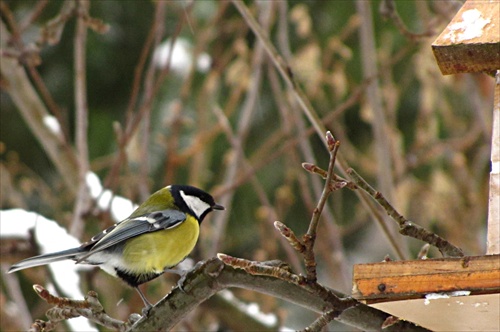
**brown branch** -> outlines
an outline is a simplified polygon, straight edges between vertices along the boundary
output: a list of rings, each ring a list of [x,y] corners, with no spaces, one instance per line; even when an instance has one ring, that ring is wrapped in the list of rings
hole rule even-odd
[[[145,75],[144,81],[144,86],[152,87],[146,92],[144,92],[144,100],[141,105],[136,106],[140,109],[136,112],[132,112],[138,99],[140,81],[144,68],[147,55],[151,54],[150,50],[154,49],[163,35],[162,23],[164,18],[165,7],[167,3],[163,1],[156,2],[154,19],[152,23],[151,28],[140,57],[139,62],[135,70],[134,81],[130,99],[127,110],[125,123],[123,127],[122,133],[118,138],[118,151],[110,170],[104,182],[104,186],[113,190],[115,189],[121,167],[126,161],[126,153],[125,149],[140,126],[145,115],[150,112],[155,93],[153,88],[154,72],[154,65],[151,60],[149,67],[149,75]]]
[[[347,325],[355,327],[361,330],[380,330],[380,327],[389,315],[372,307],[367,306],[349,298],[339,302],[330,302],[320,297],[306,285],[300,285],[278,278],[266,275],[251,274],[244,270],[226,265],[218,258],[199,263],[187,274],[183,284],[183,291],[177,287],[153,307],[149,313],[148,317],[143,317],[131,327],[130,332],[136,331],[169,330],[173,327],[192,310],[204,301],[223,289],[234,287],[255,291],[291,302],[310,310],[321,313],[337,309],[341,312],[335,320]],[[429,331],[409,322],[401,321],[390,327],[385,331]],[[342,294],[336,293],[341,298]]]
[[[264,48],[283,78],[289,86],[297,101],[315,129],[316,133],[321,137],[326,131],[319,117],[308,100],[305,94],[301,89],[294,77],[292,69],[286,62],[284,58],[279,54],[266,33],[252,15],[242,0],[232,0],[232,2],[244,19],[247,24],[252,30],[264,47]]]
[[[84,300],[77,300],[55,296],[40,285],[34,285],[33,288],[39,297],[48,303],[55,306],[47,311],[46,316],[50,319],[46,322],[37,320],[32,326],[31,331],[49,331],[55,328],[59,322],[69,319],[82,316],[90,320],[107,328],[120,331],[127,331],[135,321],[124,322],[113,318],[106,314],[102,305],[97,298],[97,293],[90,290]],[[136,316],[131,316],[132,321]]]
[[[303,112],[308,118],[312,125],[311,130],[322,137],[326,130],[324,124],[315,111],[304,93],[296,81],[291,68],[277,51],[264,31],[253,17],[243,1],[239,0],[232,0],[232,2],[260,41],[263,43],[268,55],[291,90],[292,94],[295,98],[300,106]],[[405,259],[404,251],[397,242],[396,239],[387,226],[381,223],[385,234],[393,245],[399,257]],[[376,220],[380,220],[381,217],[368,201],[366,197],[355,191],[361,201]],[[341,174],[345,174],[347,167],[345,162],[340,158],[337,164]],[[279,154],[287,152],[287,146],[283,146],[281,150],[274,154]],[[348,101],[354,103],[358,96],[348,99]],[[371,82],[374,77],[368,77],[367,82]],[[300,139],[295,142],[290,142],[291,145],[299,143]],[[274,158],[274,155],[268,158]],[[264,162],[260,165],[266,165]]]
[[[377,210],[372,202],[368,200],[366,195],[361,192],[354,191],[357,192],[361,202],[374,218],[384,234],[388,240],[391,246],[399,259],[405,259],[405,256],[397,242],[394,235],[390,231],[384,219],[384,216]],[[352,190],[358,189],[357,185],[354,182],[348,181],[337,175],[332,179],[331,186],[338,188],[346,187]],[[302,166],[306,171],[316,174],[326,179],[327,175],[327,171],[324,170],[316,165],[309,163],[303,163]]]
[[[340,313],[339,311],[335,310],[331,310],[324,313],[309,326],[302,331],[307,332],[318,332],[322,331],[325,326],[336,318]]]
[[[86,68],[86,52],[87,26],[85,22],[85,17],[88,16],[90,2],[83,0],[77,1],[77,16],[76,29],[74,39],[74,92],[76,116],[76,131],[75,138],[78,163],[78,172],[79,176],[78,187],[78,191],[74,205],[73,218],[69,231],[75,237],[80,238],[82,234],[84,226],[82,217],[89,205],[90,198],[86,178],[89,168],[88,141],[87,133],[88,131],[88,116]]]
[[[148,316],[137,319],[138,315],[132,314],[127,322],[117,320],[106,315],[96,293],[91,290],[84,300],[75,300],[54,296],[42,287],[34,284],[34,289],[39,296],[54,307],[50,309],[47,314],[50,319],[46,322],[37,320],[32,327],[31,331],[49,331],[55,328],[59,322],[74,317],[83,316],[108,329],[123,331],[166,331],[171,329],[192,310],[222,289],[234,287],[255,291],[273,296],[296,304],[314,312],[327,313],[325,318],[330,317],[329,311],[336,311],[335,320],[347,325],[363,330],[378,330],[389,315],[383,312],[360,303],[350,298],[332,302],[318,296],[310,286],[306,284],[301,285],[286,277],[289,273],[286,266],[277,261],[263,262],[251,262],[221,254],[222,258],[235,264],[236,268],[224,264],[220,259],[211,259],[207,261],[198,263],[191,271],[187,273],[182,285],[182,289],[176,287],[149,311]],[[427,330],[405,321],[400,321],[389,327],[386,331],[417,331],[422,332]],[[335,293],[340,299],[343,295],[332,290],[324,288],[330,292]]]
[[[266,219],[274,224],[274,222],[277,218],[277,213],[275,209],[272,205],[268,198],[266,193],[261,184],[254,173],[252,173],[250,181],[263,205],[270,211],[270,216]],[[222,110],[215,108],[214,111],[219,121],[220,125],[227,136],[230,142],[236,142],[237,140],[236,136],[233,132],[228,118],[225,115]],[[279,241],[280,240],[289,260],[296,270],[300,270],[300,261],[294,253],[294,251],[284,242],[286,242],[284,238],[278,236]],[[252,168],[249,161],[246,159],[244,151],[240,151],[241,155],[242,171],[245,171]]]
[[[0,70],[4,84],[5,90],[8,92],[22,117],[26,122],[33,134],[43,147],[50,159],[54,164],[70,192],[75,193],[76,189],[75,183],[78,183],[77,165],[75,153],[70,147],[66,148],[61,134],[53,132],[44,122],[50,115],[36,91],[33,87],[24,69],[16,59],[1,55],[0,58]],[[6,47],[6,42],[11,37],[2,21],[0,23],[0,32],[3,38],[0,39],[2,48]]]
[[[382,194],[369,185],[360,175],[351,168],[348,173],[359,188],[363,189],[367,193],[375,200],[398,225],[400,234],[418,239],[437,247],[444,257],[463,257],[464,255],[463,251],[446,240],[439,236],[412,222],[408,220],[398,212],[394,208],[385,198]]]
[[[406,26],[401,18],[398,13],[395,5],[394,0],[383,0],[380,4],[380,13],[385,20],[390,19],[402,35],[411,40],[412,41],[417,41],[421,39],[431,37],[435,34],[434,30],[430,28],[426,31],[422,33],[414,33],[409,30]]]
[[[314,246],[317,234],[317,229],[320,217],[327,200],[333,190],[333,186],[331,186],[332,179],[334,178],[334,169],[336,156],[339,146],[339,142],[334,139],[332,134],[328,131],[326,134],[326,141],[330,155],[330,159],[325,183],[322,194],[316,208],[314,209],[307,233],[303,236],[302,240],[306,250],[303,253],[308,282],[314,282],[317,280],[316,269],[316,264],[314,250]]]
[[[26,29],[38,19],[43,12],[46,7],[49,3],[49,1],[47,0],[40,0],[38,1],[37,1],[34,7],[31,12],[27,15],[25,17],[19,24],[19,28],[21,32],[25,31]]]
[[[223,185],[227,186],[231,186],[238,178],[244,157],[243,148],[252,123],[252,119],[257,109],[256,106],[262,82],[262,67],[265,57],[265,46],[259,39],[256,43],[252,57],[252,72],[249,86],[243,103],[234,137],[230,142],[233,150],[232,159],[225,172]],[[228,214],[220,214],[214,217],[213,225],[216,229],[213,238],[212,247],[208,249],[211,257],[216,254],[222,246],[223,240],[226,233],[225,230],[229,216]],[[263,34],[267,35],[270,28],[274,4],[262,2],[262,6],[272,6],[269,8],[262,8],[259,18],[264,27],[261,30]],[[234,190],[222,196],[220,199],[223,206],[230,206],[234,195]]]

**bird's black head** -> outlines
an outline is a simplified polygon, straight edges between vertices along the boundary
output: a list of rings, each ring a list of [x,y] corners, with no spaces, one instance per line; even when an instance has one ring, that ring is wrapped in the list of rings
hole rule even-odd
[[[208,213],[214,210],[224,210],[223,206],[216,204],[214,198],[209,194],[198,188],[186,185],[170,185],[170,191],[174,199],[175,204],[181,211],[189,213],[198,219],[200,223]]]

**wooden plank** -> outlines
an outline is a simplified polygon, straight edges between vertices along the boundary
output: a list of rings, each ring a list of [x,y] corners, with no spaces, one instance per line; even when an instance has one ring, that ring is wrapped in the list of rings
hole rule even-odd
[[[452,74],[470,72],[489,72],[491,73],[500,68],[500,1],[488,1],[468,0],[463,6],[444,30],[432,44],[433,51],[441,72],[445,75]]]
[[[355,265],[353,279],[353,297],[362,300],[370,300],[366,303],[373,303],[381,301],[391,301],[403,299],[420,298],[429,293],[469,290],[472,294],[493,293],[500,293],[500,255],[490,255],[473,257],[433,259],[409,261],[398,261]]]
[[[492,143],[491,154],[491,167],[489,187],[488,225],[487,240],[487,255],[500,254],[500,71],[497,71],[496,75],[493,115]]]

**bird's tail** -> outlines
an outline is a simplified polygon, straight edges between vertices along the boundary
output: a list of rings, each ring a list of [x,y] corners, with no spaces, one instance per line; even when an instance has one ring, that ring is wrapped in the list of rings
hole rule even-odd
[[[9,273],[15,272],[21,270],[37,266],[45,265],[51,263],[68,259],[75,259],[76,255],[81,253],[85,250],[80,247],[74,248],[57,252],[32,257],[21,261],[11,266],[8,272]]]

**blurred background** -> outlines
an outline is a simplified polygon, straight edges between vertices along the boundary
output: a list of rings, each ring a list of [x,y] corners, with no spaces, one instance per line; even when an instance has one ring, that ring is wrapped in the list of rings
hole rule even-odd
[[[74,156],[73,164],[58,167],[26,120],[30,113],[21,112],[2,76],[0,136],[1,209],[22,208],[55,220],[83,242],[117,220],[105,209],[98,209],[92,199],[82,199],[80,170],[94,171],[105,188],[138,204],[162,186],[174,183],[192,184],[211,192],[228,211],[211,215],[202,223],[200,241],[190,257],[195,261],[212,257],[218,252],[253,260],[282,259],[297,273],[304,272],[302,260],[272,226],[275,219],[285,223],[299,236],[305,233],[323,187],[323,179],[302,169],[301,162],[310,162],[327,169],[329,156],[317,131],[272,61],[233,4],[228,1],[89,1],[84,67],[86,92],[78,85],[83,75],[76,74],[77,40],[83,36],[76,25],[75,8],[83,8],[74,1],[2,1],[2,56],[18,59],[59,129],[60,153]],[[244,1],[284,60],[290,65],[293,75],[322,125],[341,142],[339,158],[369,181],[402,215],[446,238],[469,255],[482,255],[485,248],[493,79],[485,74],[441,76],[430,46],[463,3],[459,1],[397,1],[395,11],[387,1],[316,1]],[[424,243],[395,235],[398,254],[355,193],[346,188],[332,193],[321,219],[316,247],[320,283],[350,295],[352,264],[382,261],[387,254],[393,259],[414,259]],[[96,290],[109,315],[124,320],[143,305],[136,292],[101,271],[82,272],[82,290]],[[241,302],[258,304],[261,311],[277,315],[277,326],[303,330],[318,315],[275,298],[244,290],[233,290]],[[245,330],[245,320],[224,320],[229,310],[218,296],[197,307],[176,330]],[[30,286],[35,283],[43,284],[51,278],[44,267],[15,274],[32,319],[43,319],[48,305],[36,297]],[[2,271],[15,261],[37,253],[37,244],[30,240],[23,246],[14,239],[2,238]],[[167,274],[143,287],[153,302],[167,294],[178,278]],[[14,317],[16,310],[5,290],[2,273],[2,317]],[[16,330],[23,324],[2,319],[0,330]],[[60,167],[67,167],[76,174],[74,183],[63,178]],[[75,100],[85,100],[89,110],[78,114]],[[347,330],[347,326],[331,323],[328,330]],[[84,128],[80,114],[88,120],[88,132]],[[389,226],[396,235],[396,223],[388,220]],[[429,257],[441,257],[432,248]]]

